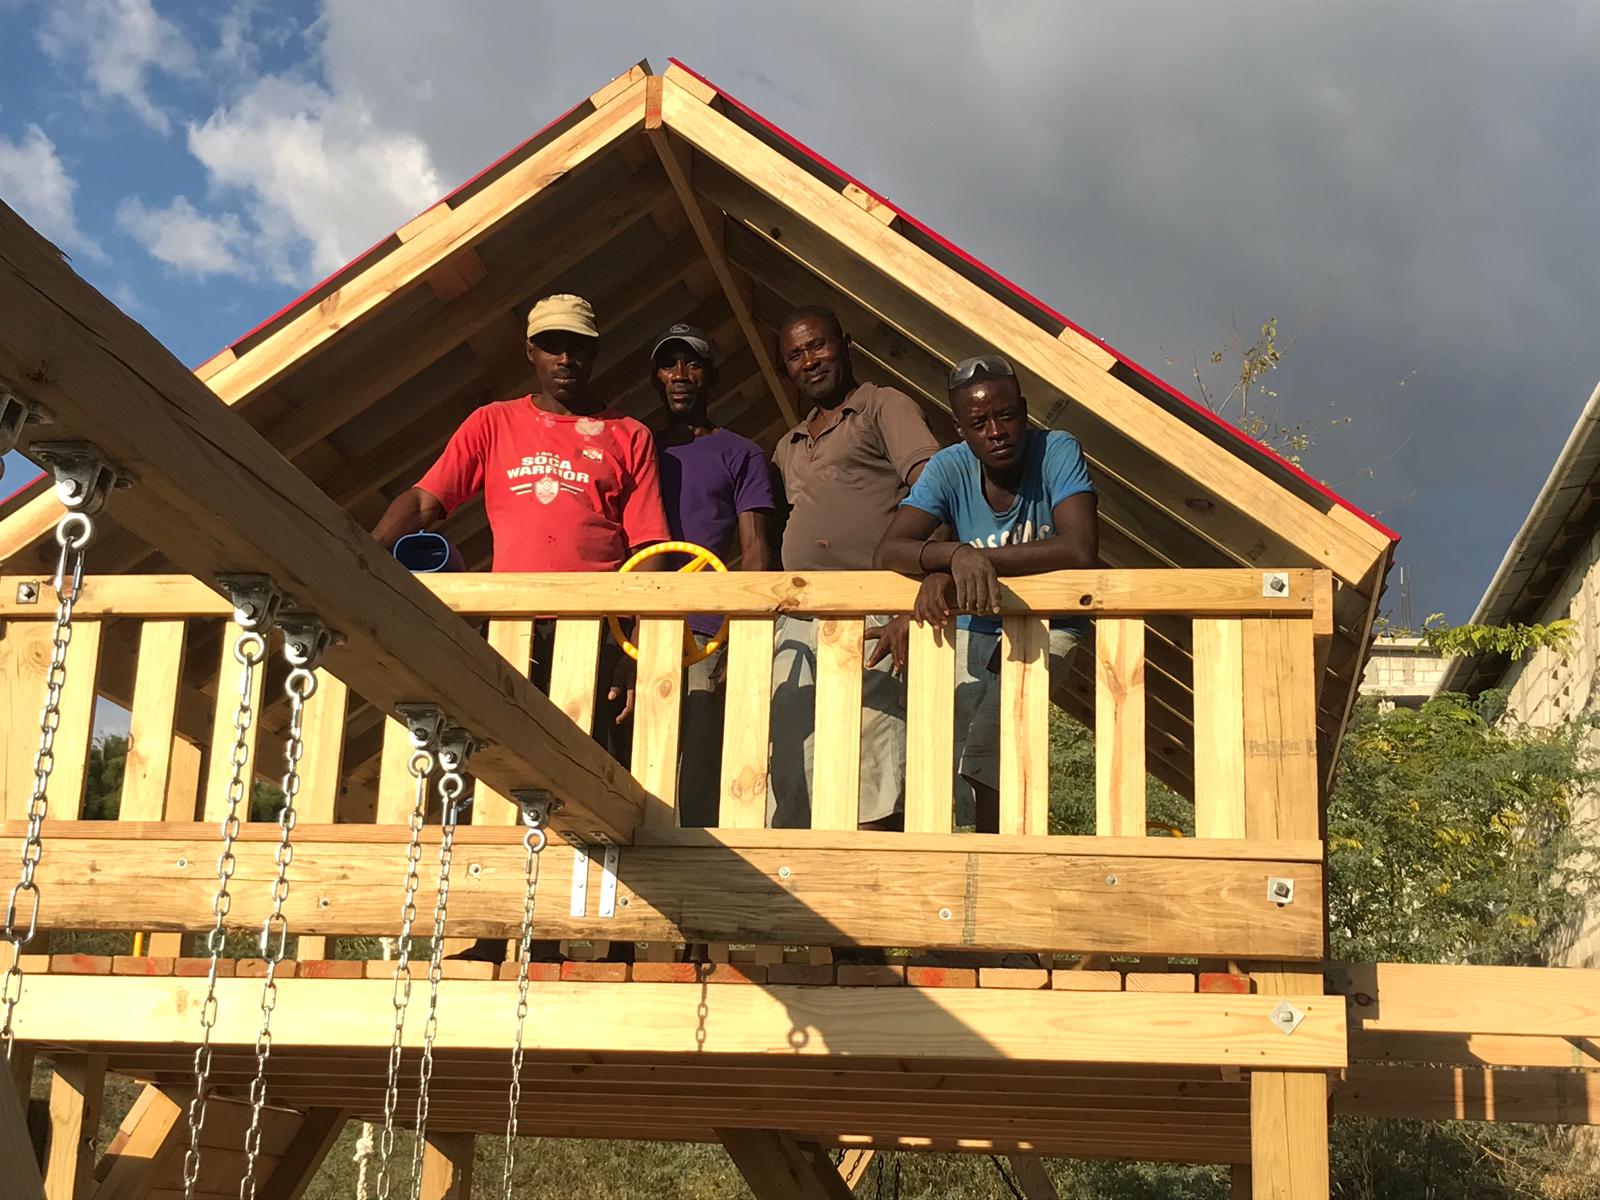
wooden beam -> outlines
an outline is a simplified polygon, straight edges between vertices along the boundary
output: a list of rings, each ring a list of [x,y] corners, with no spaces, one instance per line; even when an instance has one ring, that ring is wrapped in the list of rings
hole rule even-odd
[[[1026,1200],[1059,1200],[1059,1195],[1040,1158],[1028,1155],[1012,1154],[1007,1157],[1014,1179]]]
[[[95,1161],[95,1141],[98,1136],[106,1070],[106,1055],[96,1054],[59,1054],[55,1057],[49,1102],[51,1125],[51,1142],[44,1176],[45,1200],[81,1200],[89,1195]]]
[[[175,1162],[188,1138],[188,1130],[184,1122],[185,1106],[161,1088],[147,1084],[125,1119],[95,1172],[98,1182],[93,1194],[94,1200],[134,1200],[145,1195],[157,1173]]]
[[[757,1200],[849,1200],[853,1194],[824,1154],[807,1152],[792,1135],[781,1131],[750,1129],[719,1129],[716,1134]]]
[[[573,916],[556,905],[541,908],[542,937],[828,945],[846,943],[1007,949],[1023,946],[1069,951],[1316,959],[1321,945],[1321,862],[1228,860],[1224,842],[1203,843],[1212,857],[1195,857],[1191,839],[1016,837],[962,835],[858,834],[853,828],[831,842],[808,831],[747,831],[755,845],[739,849],[716,838],[746,836],[746,831],[669,830],[672,844],[635,846],[624,851],[615,917]],[[206,825],[86,824],[54,835],[38,871],[47,928],[189,930],[203,923],[214,889],[215,829]],[[390,934],[394,920],[395,870],[407,833],[403,826],[297,826],[294,884],[283,911],[296,933],[333,936]],[[516,828],[476,825],[456,831],[458,871],[451,890],[451,930],[465,937],[515,937],[523,893],[523,852]],[[256,927],[267,914],[278,831],[269,823],[241,830],[229,926]],[[572,869],[572,848],[553,843],[543,858],[547,877],[565,879]],[[1295,880],[1295,903],[1279,908],[1266,894],[1265,876]],[[0,856],[18,853],[20,825],[0,826]],[[1125,857],[1097,844],[1150,843]],[[440,836],[436,826],[423,832],[425,858]]]
[[[702,988],[678,984],[549,982],[530,989],[529,1052],[760,1054],[785,1046],[785,1055],[911,1057],[928,1056],[999,1062],[1015,1059],[1077,1063],[1226,1065],[1318,1071],[1346,1066],[1344,1006],[1336,997],[1290,996],[1305,1018],[1289,1037],[1268,1018],[1281,996],[1033,991],[997,989],[829,988],[778,985],[718,987],[708,1000]],[[119,1013],[118,1041],[103,1048],[192,1041],[205,981],[187,978],[43,975],[29,979],[30,1003],[17,1008],[18,1039],[56,1042],[105,1041],[105,1012]],[[280,979],[273,1034],[277,1043],[306,1048],[387,1047],[393,1035],[390,979]],[[435,1044],[443,1050],[503,1050],[506,987],[496,981],[450,980],[449,1019],[440,1021]],[[259,1023],[259,980],[218,979],[219,1014],[212,1041],[219,1046],[253,1046]],[[404,1045],[420,1048],[424,1015],[413,1010],[404,1029]]]
[[[1352,1061],[1394,1064],[1417,1063],[1468,1066],[1600,1070],[1600,1039],[1576,1037],[1378,1032],[1357,1024],[1351,1031],[1350,1049]]]
[[[0,1179],[4,1179],[19,1200],[43,1200],[43,1184],[31,1137],[28,1130],[22,1099],[17,1089],[9,1085],[9,1079],[0,1077]]]
[[[7,208],[0,209],[0,377],[51,410],[56,434],[87,438],[135,474],[139,482],[114,498],[116,517],[153,543],[168,545],[188,569],[206,578],[241,568],[263,571],[346,639],[330,651],[326,665],[374,704],[392,712],[402,701],[437,700],[453,720],[492,743],[473,757],[473,772],[503,793],[520,786],[543,786],[565,801],[569,818],[626,841],[643,807],[643,793],[619,766],[424,589],[337,506],[312,486],[146,333],[68,269],[55,250]]]
[[[1600,1071],[1502,1071],[1466,1067],[1359,1066],[1350,1068],[1334,1086],[1333,1104],[1338,1115],[1413,1120],[1461,1120],[1573,1125],[1600,1125]]]
[[[288,1147],[284,1150],[271,1174],[258,1188],[258,1200],[301,1200],[344,1128],[348,1115],[341,1109],[326,1107],[312,1107],[305,1115]]]
[[[474,1134],[437,1132],[428,1134],[425,1141],[420,1194],[421,1200],[470,1200],[473,1172]]]
[[[843,571],[808,573],[743,571],[723,573],[534,573],[488,572],[407,576],[457,613],[473,617],[524,618],[530,616],[585,617],[608,612],[646,616],[680,616],[701,611],[717,611],[729,616],[771,616],[785,612],[825,617],[911,611],[920,582],[891,572]],[[1061,571],[1002,580],[1002,615],[1079,614],[1102,617],[1169,615],[1180,617],[1309,617],[1313,602],[1311,570],[1288,570],[1290,595],[1281,599],[1261,596],[1261,572],[1251,569]],[[171,617],[228,616],[232,611],[223,596],[187,574],[87,577],[76,611],[83,616]],[[0,575],[0,618],[38,614],[36,608],[23,613],[14,602],[15,585],[38,577]]]
[[[662,126],[660,105],[663,80],[658,77],[647,81],[645,129],[696,237],[734,314],[747,345],[754,356],[774,402],[790,426],[798,422],[798,415],[772,361],[766,344],[757,328],[745,295],[735,279],[716,233],[712,230],[690,177],[691,166],[680,155],[678,149]]]
[[[1384,963],[1332,966],[1326,973],[1333,991],[1349,998],[1352,1023],[1364,1031],[1550,1037],[1600,1040],[1600,972],[1575,968],[1405,964]]]

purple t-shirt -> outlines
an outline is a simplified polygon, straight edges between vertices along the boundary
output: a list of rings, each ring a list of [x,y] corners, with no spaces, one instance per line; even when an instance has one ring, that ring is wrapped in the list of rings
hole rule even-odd
[[[739,514],[756,509],[772,509],[775,504],[764,453],[756,443],[731,431],[719,429],[706,436],[671,445],[656,440],[663,500],[672,537],[704,546],[725,560],[736,547]],[[698,614],[689,619],[690,628],[705,637],[715,633],[722,623],[719,617]]]

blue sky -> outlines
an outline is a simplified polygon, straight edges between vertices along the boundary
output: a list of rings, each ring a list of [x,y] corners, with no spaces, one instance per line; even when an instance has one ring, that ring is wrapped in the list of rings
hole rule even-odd
[[[183,3],[149,0],[0,0],[0,196],[61,246],[82,272],[189,364],[196,364],[634,61],[678,56],[1069,316],[1193,394],[1192,361],[1274,315],[1294,341],[1274,379],[1276,418],[1313,434],[1306,467],[1401,531],[1417,619],[1436,609],[1467,617],[1600,374],[1600,7],[1575,0],[1502,6],[1419,0],[1400,6],[1352,3],[1064,5],[1048,0],[816,3],[801,13],[771,5],[672,2],[577,5],[498,0],[446,5],[344,1]]]

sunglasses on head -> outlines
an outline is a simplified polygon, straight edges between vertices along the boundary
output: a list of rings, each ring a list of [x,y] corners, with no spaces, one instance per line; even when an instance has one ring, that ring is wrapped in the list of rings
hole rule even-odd
[[[979,355],[964,359],[953,367],[949,375],[948,388],[953,390],[968,383],[980,374],[989,377],[1002,378],[1015,376],[1015,372],[1007,360],[997,355]]]

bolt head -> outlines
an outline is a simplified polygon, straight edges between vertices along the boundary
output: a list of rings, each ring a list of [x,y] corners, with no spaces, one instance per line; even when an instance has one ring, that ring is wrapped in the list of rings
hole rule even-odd
[[[1116,886],[1119,882],[1118,877],[1114,874],[1108,874],[1105,881],[1108,886]]]
[[[791,868],[787,866],[780,866],[777,873],[780,878],[787,879],[791,877],[792,873]]]
[[[938,913],[940,919],[947,921],[952,919],[953,915],[952,910],[946,907],[947,908],[941,908]]]

